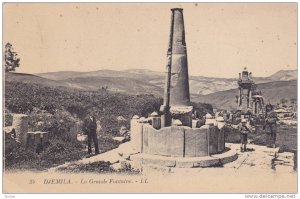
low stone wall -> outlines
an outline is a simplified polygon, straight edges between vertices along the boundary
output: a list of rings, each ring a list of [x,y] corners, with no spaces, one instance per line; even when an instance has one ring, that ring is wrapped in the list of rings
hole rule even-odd
[[[24,147],[32,149],[36,151],[39,149],[43,148],[44,144],[49,142],[48,133],[49,132],[43,132],[39,131],[33,132],[28,132],[28,116],[24,114],[12,114],[13,119],[12,124],[12,126],[10,126],[4,127],[5,145],[5,149],[8,150],[20,145],[24,146]]]
[[[32,149],[33,150],[37,150],[43,147],[44,145],[44,144],[49,142],[48,132],[45,132],[38,131],[34,132],[27,132],[27,141],[26,145],[27,147]]]
[[[165,127],[157,130],[147,123],[141,123],[137,120],[133,119],[131,122],[131,143],[132,147],[135,151],[147,154],[167,156],[174,157],[201,157],[223,152],[225,149],[225,144],[224,131],[220,130],[215,126],[209,125],[205,125],[200,128],[192,128],[184,126],[177,126]]]

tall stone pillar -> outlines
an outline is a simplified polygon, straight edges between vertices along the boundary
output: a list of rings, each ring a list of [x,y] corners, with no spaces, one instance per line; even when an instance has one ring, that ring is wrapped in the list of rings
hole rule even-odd
[[[249,90],[249,99],[248,97],[249,101],[248,106],[249,109],[252,105],[252,99],[253,101],[252,96],[252,92],[253,91]]]
[[[167,73],[165,81],[164,98],[164,103],[160,110],[163,114],[161,123],[161,127],[170,126],[172,119],[178,119],[182,122],[184,126],[192,126],[192,108],[194,108],[190,106],[190,99],[189,84],[188,69],[187,54],[186,50],[185,33],[183,15],[183,9],[179,8],[172,9],[170,34],[169,45],[167,55],[167,65],[166,69]]]
[[[171,9],[173,18],[173,24],[171,25],[173,28],[172,40],[171,53],[171,70],[170,93],[170,106],[189,106],[190,100],[189,84],[188,69],[187,54],[186,50],[185,33],[183,15],[183,9],[177,8],[173,8],[175,9]]]
[[[239,108],[242,104],[242,89],[240,86],[239,90],[239,94],[238,105]]]

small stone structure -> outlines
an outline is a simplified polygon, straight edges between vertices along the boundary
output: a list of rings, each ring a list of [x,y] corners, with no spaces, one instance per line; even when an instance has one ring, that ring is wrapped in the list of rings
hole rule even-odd
[[[13,119],[12,126],[15,131],[16,135],[16,140],[22,144],[22,145],[26,145],[26,138],[28,130],[28,116],[24,114],[13,114]]]
[[[27,140],[26,144],[27,148],[32,148],[33,150],[37,150],[39,147],[39,150],[41,150],[45,144],[49,142],[48,132],[37,131],[35,132],[27,132]]]
[[[37,150],[37,147],[41,147],[45,145],[45,143],[49,143],[48,132],[43,132],[39,131],[33,132],[28,132],[28,116],[24,114],[12,114],[13,118],[12,126],[8,126],[4,128],[5,138],[5,148],[7,149],[17,145],[18,144],[22,145],[35,151]]]
[[[257,87],[255,83],[252,78],[252,73],[248,71],[245,67],[241,74],[240,72],[239,74],[239,78],[238,83],[239,87],[238,108],[240,111],[241,109],[242,114],[249,112],[255,115],[264,114],[264,99],[263,99],[261,91],[257,90]]]

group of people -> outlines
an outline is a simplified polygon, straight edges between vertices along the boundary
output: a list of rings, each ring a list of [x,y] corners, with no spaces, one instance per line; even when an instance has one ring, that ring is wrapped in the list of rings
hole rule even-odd
[[[266,143],[268,147],[272,147],[275,148],[276,146],[276,142],[277,124],[278,118],[276,113],[274,110],[272,105],[271,104],[267,104],[269,105],[266,105],[266,109],[265,122],[263,128],[264,129],[267,135],[267,143]],[[251,127],[248,123],[246,119],[242,119],[240,125],[239,123],[238,129],[240,133],[240,141],[241,145],[240,148],[241,152],[247,151],[248,135],[248,134],[252,132],[252,128]]]
[[[275,142],[276,142],[277,123],[278,119],[276,112],[273,110],[273,106],[271,104],[267,104],[269,105],[266,105],[266,111],[264,128],[263,128],[266,132],[267,133],[268,141],[267,146],[275,148],[276,146]],[[94,143],[95,149],[95,154],[99,154],[99,149],[97,135],[96,131],[97,127],[96,120],[92,113],[89,113],[84,120],[82,128],[83,132],[87,135],[88,147],[88,153],[91,154],[92,152],[92,142]],[[247,119],[242,119],[240,125],[239,123],[238,129],[240,133],[240,141],[241,145],[240,148],[241,152],[247,151],[248,135],[252,132],[252,128],[250,124],[250,120],[248,123]],[[204,119],[204,123],[205,125],[205,121]]]

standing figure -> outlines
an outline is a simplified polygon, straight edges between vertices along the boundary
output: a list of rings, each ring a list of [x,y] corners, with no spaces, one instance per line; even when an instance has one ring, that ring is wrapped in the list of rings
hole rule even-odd
[[[90,112],[84,120],[83,125],[83,130],[88,137],[88,153],[90,154],[92,153],[92,149],[91,144],[92,140],[93,140],[95,148],[95,154],[99,154],[99,152],[98,141],[96,132],[97,126],[95,117],[94,117]]]
[[[277,123],[278,119],[277,114],[273,109],[273,107],[271,104],[267,104],[266,107],[266,115],[265,124],[264,128],[267,134],[267,146],[275,148],[276,146],[276,139],[277,127]]]
[[[240,124],[239,127],[240,134],[241,144],[240,148],[241,152],[246,151],[247,151],[248,134],[249,133],[251,132],[250,128],[247,125],[247,121],[246,119],[242,119]]]

